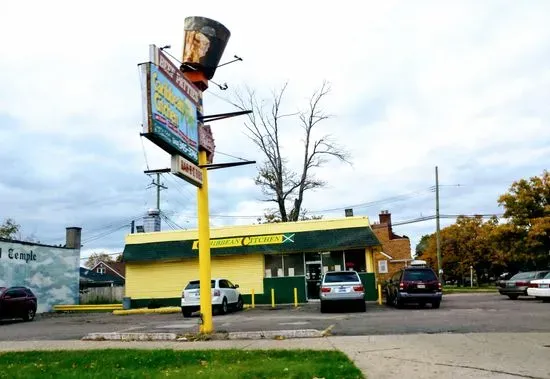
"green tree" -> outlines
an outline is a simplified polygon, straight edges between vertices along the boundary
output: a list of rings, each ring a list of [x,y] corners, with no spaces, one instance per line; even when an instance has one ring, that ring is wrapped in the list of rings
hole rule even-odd
[[[550,263],[550,171],[544,170],[541,176],[535,176],[528,179],[522,179],[513,183],[507,192],[499,197],[498,201],[499,205],[504,207],[504,217],[509,220],[508,224],[501,228],[499,237],[502,248],[507,249],[510,256],[508,257],[511,265],[523,269],[546,268]]]
[[[91,268],[92,268],[100,262],[111,263],[115,262],[112,255],[110,255],[106,253],[92,253],[88,258],[85,264],[86,267]]]
[[[432,236],[432,234],[426,234],[428,235],[423,235],[420,240],[416,247],[415,251],[416,251],[415,257],[416,259],[420,259],[422,257],[428,246],[429,241]]]
[[[495,260],[492,241],[493,230],[498,226],[498,220],[494,218],[486,222],[484,222],[481,216],[475,217],[467,217],[461,216],[457,218],[456,223],[444,228],[440,231],[442,266],[447,280],[456,280],[460,281],[469,276],[470,270],[470,266],[472,266],[478,278],[487,277],[492,273],[495,268],[492,262]],[[436,237],[434,233],[424,241],[426,246],[422,256],[434,269],[437,265],[436,250]]]
[[[0,238],[13,239],[15,239],[20,230],[20,225],[16,223],[13,219],[9,218],[4,221],[4,222],[0,227]]]

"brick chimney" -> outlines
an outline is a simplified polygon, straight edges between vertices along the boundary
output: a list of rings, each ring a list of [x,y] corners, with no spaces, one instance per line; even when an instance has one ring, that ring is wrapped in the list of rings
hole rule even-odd
[[[67,248],[76,249],[80,250],[81,246],[81,232],[82,228],[78,227],[67,227],[66,230],[66,246]]]
[[[379,219],[381,224],[388,224],[391,228],[391,212],[390,214],[388,210],[382,210],[379,215]]]
[[[391,212],[390,214],[388,210],[382,210],[379,215],[380,224],[383,225],[387,225],[388,231],[388,235],[389,239],[393,239],[393,233],[391,219]]]

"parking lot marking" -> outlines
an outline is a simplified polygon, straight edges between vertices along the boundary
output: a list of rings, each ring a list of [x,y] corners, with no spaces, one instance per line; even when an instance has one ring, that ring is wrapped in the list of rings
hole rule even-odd
[[[305,325],[311,323],[309,322],[299,321],[297,322],[289,322],[279,323],[279,325]]]

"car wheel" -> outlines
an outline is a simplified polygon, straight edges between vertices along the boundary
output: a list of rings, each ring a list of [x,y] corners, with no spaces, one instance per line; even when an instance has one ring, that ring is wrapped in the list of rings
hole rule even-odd
[[[437,309],[440,308],[440,301],[438,301],[433,303],[432,302],[432,307],[433,309]]]
[[[519,296],[520,295],[508,295],[508,297],[512,300],[517,300]]]
[[[224,315],[227,314],[228,310],[228,307],[227,300],[224,296],[222,303],[220,307],[220,314]]]
[[[396,296],[393,300],[393,303],[394,307],[399,309],[403,307],[403,304],[401,300]]]
[[[188,318],[191,317],[192,313],[191,311],[182,309],[182,314],[184,318]]]
[[[419,305],[420,308],[425,308],[426,304],[425,302],[420,302]]]
[[[361,312],[365,312],[366,310],[366,304],[364,300],[362,300],[358,302],[358,311]]]
[[[35,309],[31,308],[27,310],[27,311],[23,316],[23,320],[26,321],[32,321],[34,318],[36,313]]]
[[[325,302],[321,301],[320,304],[320,312],[322,313],[326,313],[328,309],[327,308],[327,304]]]
[[[393,305],[392,303],[392,299],[390,294],[388,293],[390,292],[386,292],[386,300],[385,302],[387,306],[389,306]]]
[[[244,306],[243,305],[243,300],[241,296],[239,296],[238,301],[236,307],[237,310],[240,311],[242,310]]]

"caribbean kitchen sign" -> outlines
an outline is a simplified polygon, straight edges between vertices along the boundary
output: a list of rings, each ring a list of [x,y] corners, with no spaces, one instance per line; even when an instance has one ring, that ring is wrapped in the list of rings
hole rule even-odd
[[[238,247],[251,246],[266,245],[281,244],[294,243],[295,234],[290,234],[265,235],[250,236],[214,239],[210,239],[210,248],[214,249],[217,248],[223,248]],[[194,250],[198,249],[199,242],[195,240],[192,247]]]

